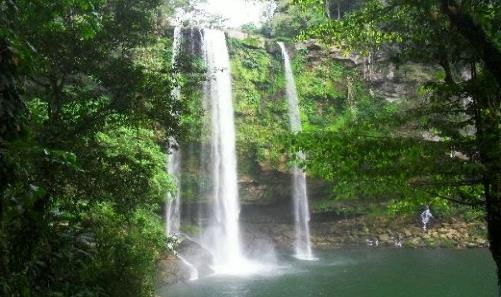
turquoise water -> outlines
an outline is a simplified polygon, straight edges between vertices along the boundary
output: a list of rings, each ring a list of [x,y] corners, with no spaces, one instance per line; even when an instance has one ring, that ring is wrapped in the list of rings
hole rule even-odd
[[[314,262],[300,261],[288,256],[280,257],[278,266],[270,271],[256,275],[243,277],[211,276],[192,282],[184,283],[162,289],[157,294],[162,297],[308,297],[318,296],[339,297],[483,297],[495,297],[497,288],[494,263],[488,251],[483,249],[461,250],[437,249],[353,249],[315,252],[319,260]]]

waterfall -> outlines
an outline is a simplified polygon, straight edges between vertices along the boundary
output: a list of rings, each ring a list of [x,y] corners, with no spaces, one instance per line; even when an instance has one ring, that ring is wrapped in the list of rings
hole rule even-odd
[[[170,176],[173,178],[176,189],[174,193],[168,193],[165,215],[166,219],[166,233],[170,234],[179,232],[180,222],[180,209],[181,203],[180,198],[181,194],[180,187],[181,169],[180,165],[181,161],[181,152],[179,147],[172,150],[167,159],[167,170]],[[174,30],[172,50],[172,58],[171,62],[173,67],[174,67],[178,57],[181,43],[182,35],[181,27],[176,26]],[[179,100],[180,96],[180,87],[176,84],[172,90],[171,95],[175,100]],[[178,145],[174,138],[170,138],[170,144]]]
[[[314,260],[311,248],[309,224],[310,217],[307,193],[306,177],[304,172],[295,165],[292,169],[292,179],[293,191],[292,191],[294,207],[295,233],[295,256],[300,259],[307,260]],[[288,110],[290,130],[294,133],[301,132],[301,122],[298,104],[298,99],[295,81],[288,53],[285,46],[282,42],[278,42],[282,52],[286,78],[286,93],[288,104]],[[304,159],[304,154],[300,151],[299,158]]]
[[[170,144],[174,147],[168,156],[167,165],[168,174],[173,178],[176,188],[174,193],[169,193],[166,209],[166,234],[175,234],[180,232],[181,210],[181,158],[182,160],[181,150],[177,141],[172,136],[169,140]],[[181,48],[182,34],[181,26],[176,26],[174,30],[172,52],[172,58],[171,62],[174,69]],[[178,259],[187,266],[190,272],[190,280],[197,280],[199,276],[197,268],[187,260],[179,254],[177,254]],[[180,100],[181,91],[179,86],[176,81],[176,84],[172,90],[171,95],[174,100]]]
[[[240,208],[238,190],[236,144],[230,61],[225,34],[221,31],[210,29],[204,29],[201,33],[203,57],[207,68],[207,78],[203,88],[203,107],[206,113],[201,141],[201,170],[204,176],[201,180],[200,201],[208,201],[206,208],[202,213],[209,218],[202,220],[201,216],[203,203],[199,203],[198,224],[202,231],[198,240],[199,246],[210,252],[212,256],[212,269],[218,274],[244,275],[263,271],[265,269],[270,269],[270,265],[264,265],[250,260],[244,256],[240,234],[239,218]],[[176,196],[168,202],[166,215],[167,219],[167,231],[172,232],[179,232],[180,192],[178,186]],[[180,167],[181,153],[178,148],[169,155],[168,169],[178,185],[180,180]],[[197,265],[197,259],[191,259],[187,256],[178,255],[179,259],[189,267],[192,273],[191,278],[195,280],[198,276]],[[179,51],[179,37],[175,37],[173,52],[173,64]],[[173,96],[179,97],[179,89],[174,89]],[[176,31],[175,36],[180,35],[180,30]]]
[[[172,50],[171,64],[173,68],[175,68],[181,47],[182,35],[182,31],[180,26],[176,26],[174,29],[173,39]],[[176,83],[171,94],[175,100],[179,100],[180,96],[180,88],[176,81]],[[177,70],[175,70],[174,74],[177,74]]]
[[[207,127],[209,131],[209,145],[205,147],[210,151],[205,155],[209,156],[210,198],[211,202],[210,217],[203,239],[204,246],[208,247],[213,256],[214,267],[215,273],[232,274],[248,273],[250,262],[243,256],[239,224],[239,215],[240,209],[238,192],[237,177],[236,140],[235,135],[234,114],[232,98],[232,87],[229,55],[224,32],[211,29],[204,29],[203,42],[204,56],[207,67],[208,80],[205,86],[204,106],[209,114],[207,118]]]
[[[174,193],[169,193],[166,208],[166,234],[173,234],[179,232],[180,222],[180,203],[181,205],[180,196],[180,169],[181,153],[179,149],[175,149],[168,156],[168,165],[167,167],[169,175],[173,178],[176,188]]]
[[[202,108],[205,112],[204,116],[202,132],[200,136],[201,141],[200,158],[200,164],[201,174],[198,210],[198,226],[201,227],[204,225],[203,218],[203,213],[207,206],[202,205],[202,201],[211,200],[210,194],[212,176],[210,168],[211,152],[211,118],[209,113],[210,109],[210,70],[207,68],[207,77],[203,84],[203,89]],[[201,52],[203,56],[206,67],[209,68],[207,58],[207,50],[204,41],[204,29],[198,29],[198,32],[201,44]]]

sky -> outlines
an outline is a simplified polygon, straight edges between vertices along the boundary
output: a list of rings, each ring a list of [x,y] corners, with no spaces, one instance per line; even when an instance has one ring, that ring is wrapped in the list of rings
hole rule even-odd
[[[222,16],[228,20],[227,25],[231,27],[238,27],[244,24],[251,23],[259,24],[265,11],[267,6],[266,1],[238,0],[207,0],[207,4],[203,5],[206,12],[213,14],[217,14]]]

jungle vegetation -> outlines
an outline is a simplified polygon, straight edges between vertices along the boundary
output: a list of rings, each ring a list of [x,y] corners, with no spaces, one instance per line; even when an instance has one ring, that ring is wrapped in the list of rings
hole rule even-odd
[[[165,235],[159,213],[167,192],[174,188],[164,168],[170,136],[186,141],[198,137],[200,127],[200,84],[203,67],[197,57],[185,56],[191,62],[171,65],[171,39],[167,22],[177,6],[194,4],[183,0],[63,0],[51,1],[1,0],[0,11],[0,296],[154,296],[155,264],[161,254],[175,248],[175,241]],[[333,61],[306,68],[307,50],[298,50],[293,61],[299,91],[304,132],[289,136],[285,122],[286,107],[279,101],[284,83],[280,60],[254,44],[229,39],[236,102],[238,155],[251,155],[255,161],[283,171],[284,156],[303,151],[308,158],[301,162],[309,174],[332,184],[332,199],[390,200],[389,209],[395,212],[427,205],[437,208],[458,203],[485,216],[492,255],[501,268],[501,2],[493,0],[280,0],[274,17],[258,28],[249,24],[241,29],[274,40],[303,43],[313,39],[324,48],[336,47],[347,56],[356,53],[373,61],[381,52],[399,70],[414,65],[430,65],[429,75],[416,88],[416,94],[391,102],[372,92],[371,78]],[[185,100],[177,101],[170,94],[174,86],[183,85]]]
[[[372,0],[357,2],[329,0],[296,0],[297,9],[318,16],[314,25],[306,24],[300,28],[300,39],[314,38],[342,49],[348,54],[357,52],[371,58],[376,53],[385,52],[397,68],[412,63],[437,66],[439,71],[434,79],[419,85],[419,96],[389,103],[382,100],[355,98],[352,107],[328,127],[320,130],[306,131],[290,140],[296,151],[302,150],[309,156],[306,165],[309,171],[335,183],[337,193],[348,197],[361,196],[369,197],[392,196],[401,204],[424,203],[432,204],[436,201],[447,201],[482,210],[485,215],[491,252],[498,267],[498,279],[501,279],[501,67],[501,5],[500,1],[444,0],[430,0],[418,1],[396,0],[386,1]]]

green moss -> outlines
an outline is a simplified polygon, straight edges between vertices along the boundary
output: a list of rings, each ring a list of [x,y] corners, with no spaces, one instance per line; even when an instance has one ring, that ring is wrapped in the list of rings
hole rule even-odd
[[[279,161],[281,154],[277,149],[273,142],[280,138],[279,135],[287,133],[287,106],[284,97],[284,80],[280,58],[274,56],[263,49],[247,44],[249,39],[242,41],[229,39],[233,80],[233,92],[235,104],[237,135],[237,146],[240,164],[240,170],[250,174],[256,167],[255,162],[262,163],[268,163],[273,166],[279,166]]]
[[[425,246],[428,247],[432,248],[440,246],[439,245],[439,243],[433,238],[425,238],[424,241]]]
[[[287,139],[290,134],[283,62],[280,52],[260,47],[261,39],[251,37],[243,40],[229,38],[228,42],[231,62],[232,84],[234,106],[239,176],[245,176],[258,181],[263,170],[287,171]],[[362,81],[353,70],[346,67],[329,58],[328,53],[321,51],[317,52],[299,51],[293,56],[293,67],[296,78],[304,131],[326,129],[343,119],[342,115],[346,113],[348,86],[347,80],[351,79],[350,92],[359,99],[368,97]],[[183,99],[189,101],[191,114],[185,117],[185,122],[195,128],[189,132],[194,136],[188,140],[197,147],[195,156],[200,156],[198,144],[204,141],[201,126],[203,115],[197,115],[197,107],[200,111],[202,92],[202,86],[196,76],[187,76],[191,72],[183,70],[185,82],[183,86]],[[200,196],[200,164],[194,164],[192,169],[183,171],[183,199],[196,199]],[[330,194],[326,194],[312,207],[320,212],[333,208]],[[199,69],[196,62],[187,65],[195,69]]]
[[[313,53],[312,61],[308,61],[307,57],[310,53],[306,50],[302,50],[297,52],[293,60],[293,66],[300,103],[300,107],[304,130],[322,128],[335,121],[336,116],[340,114],[345,107],[348,90],[347,78],[354,75],[352,71],[347,69],[340,64],[332,60],[325,59],[326,55],[322,52]]]
[[[203,58],[189,52],[181,51],[176,65],[178,72],[177,79],[181,92],[181,102],[184,111],[181,117],[181,126],[183,130],[180,134],[184,138],[179,140],[184,143],[191,142],[198,142],[202,133],[204,111],[202,107],[203,89],[203,84],[206,78],[206,67]]]
[[[180,231],[183,233],[190,235],[195,236],[200,234],[202,230],[201,229],[198,225],[184,224],[182,224],[180,228]]]
[[[457,246],[457,242],[451,239],[441,239],[440,243],[440,247],[445,248],[456,248]]]
[[[261,37],[251,35],[241,41],[242,44],[248,47],[253,48],[261,49],[264,48],[264,41]]]

